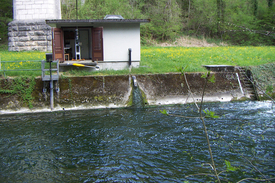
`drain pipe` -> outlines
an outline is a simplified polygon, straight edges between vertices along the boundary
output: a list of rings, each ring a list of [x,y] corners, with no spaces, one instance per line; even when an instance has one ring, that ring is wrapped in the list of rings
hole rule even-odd
[[[53,110],[54,106],[53,108],[54,104],[54,100],[53,97],[54,99],[53,92],[53,83],[52,72],[52,68],[51,67],[52,61],[50,61],[50,102],[51,110]]]
[[[132,49],[130,47],[128,50],[129,62],[129,66],[131,66],[132,58],[131,60],[131,55]]]
[[[132,76],[133,83],[134,87],[137,87],[137,81],[136,76]]]

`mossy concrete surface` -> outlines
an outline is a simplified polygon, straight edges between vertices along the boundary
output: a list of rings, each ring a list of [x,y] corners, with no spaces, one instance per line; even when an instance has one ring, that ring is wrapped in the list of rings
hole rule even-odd
[[[192,103],[201,101],[204,83],[205,79],[201,76],[205,73],[186,73],[185,76],[181,74],[168,74],[148,75],[144,75],[136,76],[140,87],[146,95],[147,99],[149,105],[156,105],[177,104]],[[235,72],[218,72],[210,74],[215,76],[215,83],[208,82],[205,90],[204,101],[211,102],[219,101],[223,101],[240,100],[246,98],[250,98],[246,89],[242,87],[243,93],[241,91],[239,83]]]
[[[132,84],[131,79],[132,77],[128,75],[123,76],[97,76],[75,77],[61,77],[58,83],[54,82],[54,110],[82,109],[128,107],[132,102]],[[205,79],[201,77],[204,73],[186,73],[186,79],[181,73],[175,73],[171,74],[136,75],[137,81],[146,105],[155,105],[178,104],[191,103],[200,101]],[[18,95],[12,94],[0,93],[0,113],[5,113],[5,111],[22,111],[22,108],[25,108],[26,112],[41,111],[50,111],[50,94],[49,83],[43,83],[41,78],[35,78],[36,83],[32,93],[33,100],[31,101],[33,108],[27,110],[27,106]],[[242,94],[235,72],[219,72],[210,74],[215,76],[215,83],[208,83],[205,92],[205,101],[207,102],[239,100],[250,97],[246,93],[245,87]],[[3,88],[11,83],[13,79],[1,79],[0,84],[1,88]],[[188,89],[187,83],[191,89]]]

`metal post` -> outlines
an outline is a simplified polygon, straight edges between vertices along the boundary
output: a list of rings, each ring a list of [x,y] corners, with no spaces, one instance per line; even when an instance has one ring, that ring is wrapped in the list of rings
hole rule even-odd
[[[78,19],[78,1],[76,0],[76,19]]]
[[[54,102],[53,89],[53,85],[52,72],[51,65],[52,61],[50,61],[50,102],[51,110],[53,110],[54,106]]]

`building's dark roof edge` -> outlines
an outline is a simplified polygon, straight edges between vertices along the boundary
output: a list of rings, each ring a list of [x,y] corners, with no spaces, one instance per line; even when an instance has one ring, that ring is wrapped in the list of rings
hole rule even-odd
[[[64,23],[146,23],[150,22],[150,19],[69,19],[54,19],[50,20],[46,20],[46,24]]]

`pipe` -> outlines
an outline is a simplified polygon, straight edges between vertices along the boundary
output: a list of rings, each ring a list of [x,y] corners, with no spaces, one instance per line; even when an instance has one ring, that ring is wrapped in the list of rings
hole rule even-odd
[[[52,72],[51,65],[52,61],[50,61],[50,102],[51,110],[53,110],[54,106],[53,108],[54,104],[54,100],[53,97],[54,99],[53,94],[53,83]]]
[[[137,81],[136,76],[132,76],[134,87],[137,87]]]
[[[129,66],[131,66],[131,60],[132,62],[131,58],[131,55],[132,49],[130,48],[128,49],[129,61]]]

